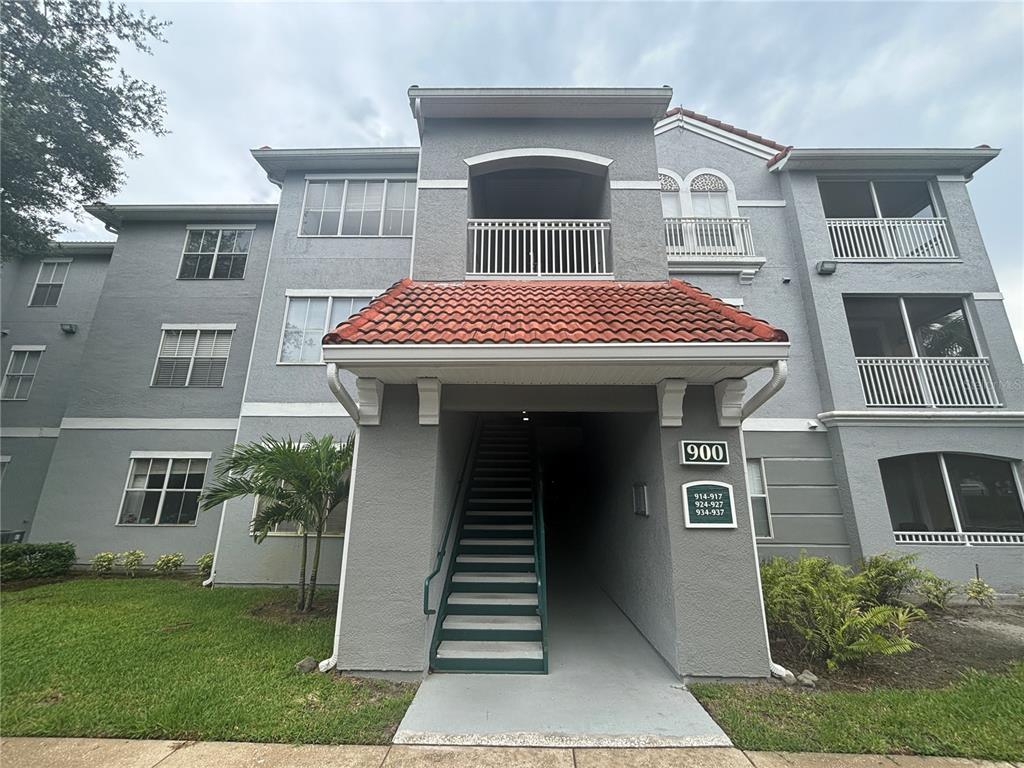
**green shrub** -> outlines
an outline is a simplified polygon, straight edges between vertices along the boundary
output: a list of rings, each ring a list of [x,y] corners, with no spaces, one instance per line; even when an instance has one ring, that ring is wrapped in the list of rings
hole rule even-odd
[[[69,572],[76,559],[74,545],[67,542],[61,543],[11,543],[0,545],[0,582],[5,582],[35,578],[62,576]]]
[[[171,575],[178,571],[184,563],[184,555],[180,553],[165,554],[158,557],[154,563],[153,570],[157,573],[163,575]]]
[[[896,557],[884,553],[859,560],[859,572],[856,577],[858,590],[865,605],[891,605],[898,606],[904,604],[903,595],[914,591],[927,572],[916,566],[917,555],[909,554]]]
[[[925,605],[941,613],[947,612],[949,602],[958,590],[957,586],[953,581],[941,578],[930,572],[926,572],[917,585],[917,592],[924,600]]]
[[[117,553],[109,552],[99,552],[90,561],[92,570],[96,573],[103,575],[111,572],[117,563],[119,556]]]
[[[761,573],[769,632],[774,638],[786,640],[799,646],[803,655],[824,663],[829,670],[859,662],[873,654],[892,655],[907,652],[918,646],[909,637],[909,626],[924,615],[920,610],[909,606],[865,605],[864,580],[849,568],[838,565],[827,559],[802,555],[798,560],[775,558],[762,564]]]
[[[986,607],[990,607],[994,606],[996,591],[979,577],[974,577],[969,580],[963,589],[968,602],[976,602],[979,606]]]
[[[140,550],[131,550],[121,554],[120,557],[122,565],[129,576],[133,577],[138,569],[144,561],[145,553]]]
[[[198,558],[196,561],[196,565],[200,574],[203,578],[207,578],[211,575],[214,559],[214,553],[206,553]]]

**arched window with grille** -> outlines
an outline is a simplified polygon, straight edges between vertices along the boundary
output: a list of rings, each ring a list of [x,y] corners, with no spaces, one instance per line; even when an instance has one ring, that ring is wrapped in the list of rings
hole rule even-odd
[[[728,186],[721,176],[713,173],[703,172],[692,177],[689,184],[689,193],[694,217],[711,218],[728,218],[733,215],[731,210]]]

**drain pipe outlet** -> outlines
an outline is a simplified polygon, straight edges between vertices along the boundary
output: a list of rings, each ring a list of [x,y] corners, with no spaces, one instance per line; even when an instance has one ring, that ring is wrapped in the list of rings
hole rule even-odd
[[[788,365],[786,360],[778,360],[772,364],[772,376],[768,383],[750,398],[743,406],[741,412],[741,419],[744,419],[759,408],[779,391],[785,383],[788,375]]]
[[[794,685],[796,682],[796,677],[791,671],[779,664],[770,660],[769,665],[771,675],[782,680],[789,685]]]

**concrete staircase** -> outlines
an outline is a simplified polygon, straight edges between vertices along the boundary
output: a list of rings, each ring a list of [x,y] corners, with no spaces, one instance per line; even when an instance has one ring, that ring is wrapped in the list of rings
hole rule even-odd
[[[438,621],[440,628],[430,658],[434,671],[507,673],[546,671],[546,648],[535,557],[535,532],[537,524],[533,447],[529,425],[523,421],[497,420],[482,424]]]

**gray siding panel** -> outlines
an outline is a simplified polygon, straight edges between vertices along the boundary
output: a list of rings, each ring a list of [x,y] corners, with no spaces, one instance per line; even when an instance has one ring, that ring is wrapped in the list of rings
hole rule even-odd
[[[768,490],[773,515],[779,513],[796,515],[803,514],[829,514],[842,515],[838,488],[834,486],[817,486],[813,487],[801,486],[774,486],[769,483]]]
[[[793,485],[824,486],[835,485],[836,481],[831,458],[823,459],[796,459],[770,458],[765,460],[765,472],[768,485]]]

